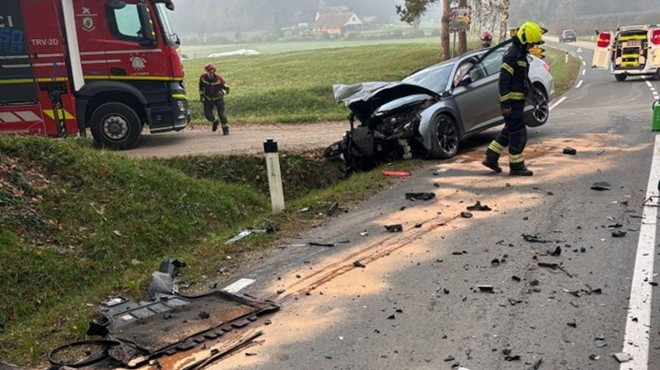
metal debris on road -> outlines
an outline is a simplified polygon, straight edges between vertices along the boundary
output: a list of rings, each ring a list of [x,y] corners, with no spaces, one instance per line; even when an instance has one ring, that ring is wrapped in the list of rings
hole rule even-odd
[[[614,353],[612,354],[619,363],[623,363],[631,361],[633,358],[629,353],[623,352],[619,352],[621,353]]]
[[[480,292],[494,293],[494,287],[491,285],[477,285],[477,289],[478,288]]]
[[[553,250],[549,250],[548,253],[549,255],[554,256],[560,256],[562,251],[561,247],[559,246],[558,246]]]
[[[460,216],[463,218],[472,218],[473,216],[474,215],[470,212],[464,211],[460,213]]]
[[[500,260],[497,258],[496,258],[491,261],[491,266],[494,267],[499,267],[500,265]]]
[[[563,154],[572,155],[576,155],[577,152],[576,149],[569,147],[565,147],[563,150]]]
[[[395,224],[391,225],[386,225],[384,226],[388,232],[402,232],[403,230],[403,226],[400,224]]]
[[[365,265],[359,261],[354,261],[353,264],[354,267],[364,268],[367,266]]]
[[[413,201],[421,200],[426,201],[435,198],[435,194],[433,193],[423,192],[421,192],[417,193],[406,193],[404,198]]]
[[[617,230],[613,232],[612,233],[612,237],[625,237],[626,233],[625,231]]]
[[[535,243],[558,243],[565,242],[562,240],[555,240],[541,239],[538,235],[526,234],[522,234],[523,237],[525,241]]]
[[[469,211],[489,211],[493,210],[488,206],[486,205],[482,205],[478,199],[475,204],[471,206],[468,206],[467,209]]]
[[[592,184],[591,189],[599,191],[603,191],[612,190],[612,185],[607,182],[603,181],[599,181],[601,182],[596,182]]]
[[[308,242],[308,245],[313,246],[329,247],[333,247],[336,245],[333,243],[328,243],[312,242]]]
[[[559,264],[555,263],[544,262],[540,261],[537,263],[539,267],[541,267],[548,268],[554,270],[560,269],[570,277],[572,278],[574,276],[571,274],[563,268],[564,267]]]
[[[539,358],[539,359],[535,361],[529,369],[530,370],[538,370],[540,367],[543,361],[543,358]]]

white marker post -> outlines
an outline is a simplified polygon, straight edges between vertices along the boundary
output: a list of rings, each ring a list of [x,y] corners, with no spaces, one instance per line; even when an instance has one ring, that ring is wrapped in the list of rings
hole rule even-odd
[[[267,166],[268,180],[271,199],[272,211],[274,214],[281,213],[285,208],[282,181],[280,168],[277,143],[271,139],[264,142],[264,149]]]
[[[566,65],[568,62],[568,58],[569,54],[567,51],[565,54],[565,61]]]

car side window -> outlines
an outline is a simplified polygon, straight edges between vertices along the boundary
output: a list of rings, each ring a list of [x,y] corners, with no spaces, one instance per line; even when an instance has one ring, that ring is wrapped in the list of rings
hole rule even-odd
[[[499,72],[501,68],[503,58],[505,54],[508,49],[508,45],[504,45],[504,46],[497,49],[492,52],[483,59],[481,63],[484,69],[487,76],[490,76],[494,74]]]

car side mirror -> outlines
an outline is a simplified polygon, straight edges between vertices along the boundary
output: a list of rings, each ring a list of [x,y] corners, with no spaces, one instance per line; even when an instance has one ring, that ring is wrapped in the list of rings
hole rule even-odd
[[[470,75],[468,74],[466,74],[460,81],[457,86],[466,86],[470,85],[473,81]]]
[[[126,5],[125,1],[119,0],[110,0],[109,2],[108,0],[107,6],[111,9],[120,10],[118,9],[123,9]]]
[[[152,46],[156,44],[156,38],[155,31],[153,23],[151,19],[150,11],[145,3],[141,3],[137,5],[142,27],[140,31],[142,37],[139,43],[145,46]]]

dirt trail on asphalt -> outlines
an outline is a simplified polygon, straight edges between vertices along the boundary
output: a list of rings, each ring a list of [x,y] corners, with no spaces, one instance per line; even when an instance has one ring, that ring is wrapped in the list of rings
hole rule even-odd
[[[137,147],[122,153],[131,157],[159,157],[163,158],[188,155],[239,154],[254,154],[263,153],[263,144],[266,140],[271,139],[277,142],[279,151],[297,152],[327,147],[328,145],[341,139],[345,131],[349,130],[349,124],[345,122],[322,122],[324,123],[253,125],[242,125],[230,126],[230,135],[223,136],[220,129],[216,132],[211,131],[209,126],[197,126],[178,132],[151,134],[145,131]]]

